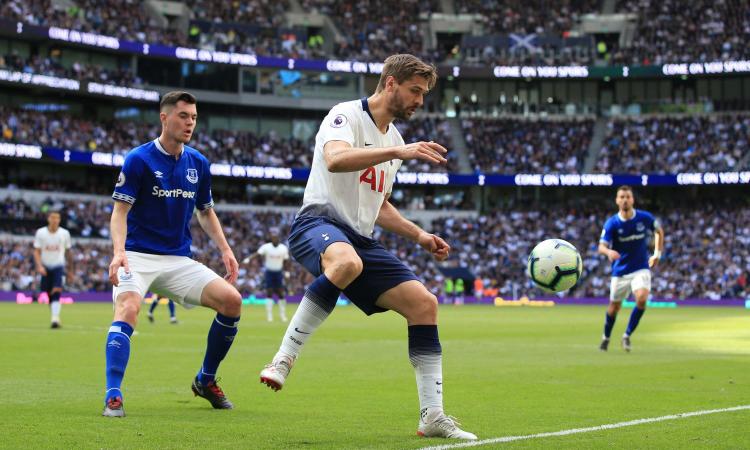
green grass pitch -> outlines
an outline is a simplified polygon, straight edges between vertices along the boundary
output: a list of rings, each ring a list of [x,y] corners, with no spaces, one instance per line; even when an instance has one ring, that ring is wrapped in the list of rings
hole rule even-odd
[[[63,330],[49,330],[47,306],[4,304],[0,304],[0,448],[164,448],[259,449],[394,448],[405,449],[449,443],[415,436],[418,408],[413,371],[408,361],[405,321],[392,312],[367,318],[353,307],[338,307],[305,348],[282,392],[275,393],[259,383],[258,372],[276,351],[286,325],[266,322],[262,307],[246,307],[235,344],[220,369],[221,385],[236,407],[233,411],[216,411],[189,391],[191,380],[201,363],[211,311],[178,309],[179,325],[169,325],[166,307],[156,310],[157,324],[147,323],[143,310],[124,383],[126,419],[108,419],[100,416],[103,404],[105,334],[111,320],[111,305],[100,304],[63,306]],[[622,310],[608,354],[597,351],[605,308],[601,307],[508,308],[447,306],[440,310],[446,410],[482,439],[581,428],[678,413],[750,404],[750,311],[736,308],[648,310],[633,338],[634,352],[625,354],[617,341],[627,322],[629,310]],[[750,409],[567,436],[540,438],[494,445],[505,448],[750,448]]]

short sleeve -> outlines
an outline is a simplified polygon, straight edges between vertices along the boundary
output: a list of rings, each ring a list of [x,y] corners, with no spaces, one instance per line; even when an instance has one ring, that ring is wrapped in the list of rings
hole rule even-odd
[[[612,243],[612,230],[611,221],[608,220],[605,224],[602,231],[600,239],[600,242],[609,245],[613,244]]]
[[[138,195],[140,184],[144,169],[144,161],[134,153],[132,152],[126,156],[122,169],[117,180],[112,198],[118,201],[134,204]]]
[[[72,246],[72,242],[70,234],[68,231],[66,231],[65,244],[64,244],[66,249],[70,249]]]
[[[289,252],[288,247],[284,246],[283,245],[284,250],[284,254],[283,259],[285,260],[289,259]]]
[[[323,145],[331,141],[342,141],[347,142],[353,146],[355,145],[354,124],[354,119],[351,112],[345,111],[341,108],[333,108],[326,117],[320,127],[320,132],[322,137]]]
[[[211,189],[211,180],[210,165],[207,160],[203,159],[203,172],[200,178],[200,183],[197,194],[196,205],[199,210],[206,210],[214,206]]]
[[[648,217],[649,228],[653,231],[655,231],[661,228],[661,224],[659,220],[649,213],[647,217]]]
[[[42,230],[37,230],[34,237],[33,246],[36,249],[40,249],[42,248],[41,235],[40,237],[41,231]]]
[[[257,251],[258,254],[262,256],[265,256],[267,249],[267,244],[263,244]]]

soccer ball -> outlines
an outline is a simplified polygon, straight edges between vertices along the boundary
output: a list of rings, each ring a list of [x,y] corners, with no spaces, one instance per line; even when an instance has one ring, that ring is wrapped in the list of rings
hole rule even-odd
[[[538,244],[529,255],[527,266],[527,273],[536,286],[549,293],[566,291],[576,284],[582,273],[582,261],[579,253],[573,245],[563,239],[548,239]]]

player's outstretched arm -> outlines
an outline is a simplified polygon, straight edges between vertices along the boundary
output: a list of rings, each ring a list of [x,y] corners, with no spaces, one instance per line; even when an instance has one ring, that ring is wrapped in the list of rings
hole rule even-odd
[[[448,152],[445,148],[439,144],[432,142],[418,142],[402,146],[379,148],[356,148],[344,141],[328,141],[324,147],[324,156],[328,170],[333,173],[340,172],[352,172],[362,170],[380,163],[396,159],[407,160],[416,159],[437,165],[447,163],[447,159],[443,156]]]
[[[428,233],[412,222],[403,217],[397,209],[386,199],[381,206],[376,223],[380,226],[387,230],[395,233],[417,243],[423,248],[431,253],[436,260],[443,261],[447,259],[449,255],[450,247],[443,239],[436,235]]]
[[[125,243],[127,231],[127,216],[131,206],[129,203],[115,200],[110,225],[110,232],[113,244],[113,258],[109,268],[109,280],[114,286],[118,286],[119,282],[117,274],[119,268],[124,267],[125,271],[129,273],[129,267],[125,251]]]
[[[260,258],[260,254],[259,254],[256,252],[243,259],[242,262],[244,264],[248,264],[255,259]]]
[[[235,283],[238,277],[238,263],[225,237],[219,220],[213,208],[206,208],[208,209],[198,211],[197,215],[200,226],[209,236],[221,252],[223,262],[227,272],[224,278],[231,284]]]

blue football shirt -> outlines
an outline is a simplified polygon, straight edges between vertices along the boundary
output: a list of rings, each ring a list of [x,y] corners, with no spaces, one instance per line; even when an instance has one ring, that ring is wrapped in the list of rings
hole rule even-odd
[[[636,209],[633,217],[627,220],[623,220],[618,213],[610,217],[605,223],[601,236],[600,241],[620,253],[621,257],[612,263],[612,276],[618,276],[625,275],[639,270],[648,268],[648,261],[650,256],[647,244],[649,234],[659,228],[659,222],[648,212]]]
[[[132,205],[127,217],[127,235],[125,245],[126,250],[153,254],[168,255],[191,256],[190,248],[192,241],[190,230],[190,220],[196,207],[203,210],[213,207],[210,167],[208,160],[195,149],[186,146],[178,159],[166,153],[157,139],[135,148],[127,154],[112,197],[116,200],[125,202]]]

